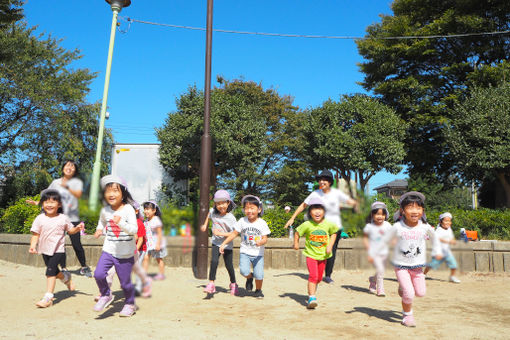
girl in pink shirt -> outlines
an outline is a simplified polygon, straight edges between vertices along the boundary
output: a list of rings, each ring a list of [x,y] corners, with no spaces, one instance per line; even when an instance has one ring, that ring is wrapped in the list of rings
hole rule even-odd
[[[69,234],[74,234],[84,229],[83,222],[74,227],[68,217],[62,213],[62,203],[60,195],[57,190],[51,189],[46,189],[41,194],[41,198],[39,204],[44,212],[37,216],[33,223],[31,228],[32,236],[30,244],[29,252],[33,254],[41,253],[46,266],[47,288],[47,292],[40,301],[36,303],[36,307],[45,308],[51,306],[54,299],[54,291],[57,277],[67,286],[69,290],[74,290],[74,286],[72,282],[70,272],[61,272],[58,266],[65,254],[65,231]]]

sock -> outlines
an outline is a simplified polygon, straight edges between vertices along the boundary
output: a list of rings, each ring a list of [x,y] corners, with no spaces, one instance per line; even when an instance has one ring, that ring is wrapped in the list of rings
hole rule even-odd
[[[314,295],[310,295],[309,298],[315,298],[316,300],[316,296]]]
[[[408,312],[403,311],[403,315],[406,316],[413,315],[413,311],[412,310]]]
[[[54,296],[54,294],[49,292],[47,292],[46,294],[45,292],[44,298],[48,298],[46,299],[51,300]]]

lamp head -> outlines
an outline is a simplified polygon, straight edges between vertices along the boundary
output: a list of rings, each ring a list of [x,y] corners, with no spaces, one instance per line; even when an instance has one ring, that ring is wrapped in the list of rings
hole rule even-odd
[[[115,8],[120,12],[122,9],[123,8],[130,6],[131,2],[131,0],[104,0],[108,3],[109,3],[113,11],[114,7]]]

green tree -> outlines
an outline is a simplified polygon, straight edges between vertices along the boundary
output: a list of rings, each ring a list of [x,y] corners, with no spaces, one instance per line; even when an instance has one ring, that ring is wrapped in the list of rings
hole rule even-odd
[[[363,191],[370,178],[376,173],[383,170],[396,174],[401,170],[400,166],[405,155],[403,142],[406,124],[400,119],[393,109],[368,96],[362,95],[345,96],[338,102],[330,100],[326,101],[320,107],[310,110],[304,123],[307,146],[306,156],[312,168],[317,169],[327,168],[336,170],[346,182],[350,183],[352,172],[356,173],[359,180],[361,191]]]
[[[494,177],[498,179],[505,192],[506,197],[505,206],[510,208],[510,82],[497,87],[483,88],[474,88],[465,100],[456,104],[445,133],[450,149],[450,154],[455,160],[459,170],[465,180],[481,182],[485,178]]]
[[[27,28],[24,23],[16,23],[5,29],[0,31],[0,40],[17,56],[0,63],[0,164],[0,179],[12,187],[4,189],[9,195],[3,195],[1,204],[6,204],[26,194],[37,194],[44,184],[42,178],[56,177],[59,173],[62,160],[69,158],[76,160],[80,165],[83,178],[91,170],[94,157],[97,136],[99,104],[89,104],[86,100],[90,84],[96,75],[88,70],[71,68],[71,63],[81,57],[78,50],[68,51],[59,46],[60,41],[53,38],[33,35],[34,28]],[[105,135],[105,144],[103,156],[103,171],[107,169],[112,141],[111,133],[107,131]],[[31,187],[33,191],[29,192],[17,189]],[[46,171],[47,176],[39,172]]]
[[[363,87],[381,97],[384,102],[394,108],[402,118],[410,124],[406,139],[407,154],[406,159],[411,175],[416,174],[428,175],[434,173],[446,182],[451,172],[453,161],[448,155],[447,148],[442,131],[454,101],[472,82],[490,83],[502,79],[503,65],[510,55],[510,36],[506,34],[485,34],[462,37],[443,37],[452,34],[464,34],[485,32],[508,31],[510,27],[510,2],[505,0],[486,1],[472,0],[447,0],[443,1],[431,0],[395,0],[392,4],[393,15],[381,15],[381,22],[369,26],[364,40],[357,40],[358,51],[366,61],[360,64],[360,69],[365,75]],[[384,39],[388,37],[409,36],[428,36],[439,35],[440,37],[429,39]]]
[[[211,183],[234,191],[239,195],[246,193],[259,194],[268,197],[269,182],[274,171],[282,166],[288,148],[294,140],[288,135],[287,122],[296,115],[296,109],[292,104],[292,99],[287,96],[281,96],[273,89],[263,89],[261,85],[250,81],[236,80],[228,81],[219,77],[220,86],[211,90],[211,130],[213,154],[212,159]],[[162,165],[175,179],[197,179],[199,172],[200,141],[203,131],[203,94],[194,87],[190,87],[177,101],[177,111],[169,114],[163,127],[157,130],[158,138],[161,142],[160,159]]]
[[[3,32],[7,31],[12,25],[23,18],[22,10],[21,6],[23,1],[17,0],[0,0],[0,33],[0,53],[0,63],[4,62],[7,60],[11,59],[15,56],[14,51],[9,48],[10,47],[6,40],[3,37]]]

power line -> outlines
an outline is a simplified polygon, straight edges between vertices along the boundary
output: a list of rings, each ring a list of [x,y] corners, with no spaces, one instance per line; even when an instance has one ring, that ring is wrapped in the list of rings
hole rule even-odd
[[[220,29],[213,29],[214,32],[247,35],[254,35],[276,37],[297,38],[320,39],[352,40],[368,40],[372,39],[377,40],[397,40],[420,39],[456,38],[467,37],[491,35],[499,35],[510,34],[510,30],[502,31],[484,32],[441,35],[430,35],[422,36],[418,35],[408,36],[378,37],[345,36],[314,35],[304,34],[293,34],[279,33],[257,32],[243,31]],[[201,27],[159,23],[119,16],[119,18],[128,22],[128,28],[120,32],[125,33],[129,30],[131,23],[138,23],[159,26],[191,30],[206,31],[206,29]]]

